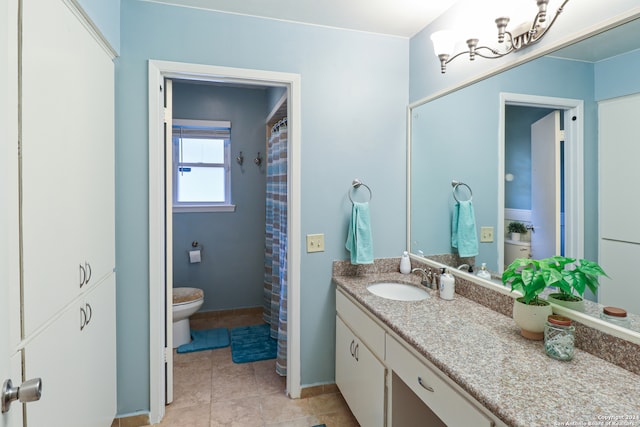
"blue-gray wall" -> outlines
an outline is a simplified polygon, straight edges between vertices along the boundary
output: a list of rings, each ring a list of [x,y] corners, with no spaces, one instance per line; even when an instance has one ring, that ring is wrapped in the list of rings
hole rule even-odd
[[[259,151],[265,157],[266,131],[267,90],[224,87],[201,84],[175,82],[173,86],[173,117],[177,119],[230,120],[232,125],[231,134],[231,169],[232,203],[236,205],[236,212],[203,212],[173,213],[173,249],[174,287],[183,286],[196,287],[204,290],[205,298],[201,311],[207,311],[262,306],[264,260],[266,165],[259,167],[253,161]],[[193,241],[198,241],[203,248],[201,263],[189,264],[187,255]],[[246,160],[241,167],[235,160],[241,150]]]
[[[375,257],[399,256],[405,247],[406,108],[409,84],[409,39],[328,28],[128,0],[121,3],[121,55],[116,65],[117,93],[116,190],[118,361],[118,413],[125,414],[149,409],[149,385],[148,169],[148,127],[147,60],[154,59],[296,73],[301,75],[301,243],[303,247],[305,234],[325,233],[325,253],[301,253],[301,386],[334,382],[335,288],[331,282],[331,261],[349,258],[344,246],[350,207],[347,195],[352,180],[358,177],[372,188],[374,196],[371,205]]]
[[[515,177],[513,181],[505,181],[505,208],[531,210],[531,125],[554,110],[542,108],[508,105],[505,109],[505,173],[512,173]]]

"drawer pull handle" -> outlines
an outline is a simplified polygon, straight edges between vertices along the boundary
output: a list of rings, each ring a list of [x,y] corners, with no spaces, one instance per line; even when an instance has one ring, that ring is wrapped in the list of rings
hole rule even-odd
[[[429,386],[424,383],[421,377],[418,377],[418,382],[420,385],[421,386],[428,391],[433,392],[434,392],[434,390],[433,388]]]
[[[354,348],[355,340],[352,340],[350,346],[350,353],[353,358],[354,356]]]
[[[356,344],[354,353],[354,357],[357,362],[359,361],[359,344]]]

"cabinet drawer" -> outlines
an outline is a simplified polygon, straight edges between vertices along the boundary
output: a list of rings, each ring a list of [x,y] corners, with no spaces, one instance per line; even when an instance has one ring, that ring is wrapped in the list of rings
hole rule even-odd
[[[385,331],[366,314],[343,294],[339,290],[336,293],[336,308],[337,312],[342,319],[352,330],[356,332],[358,336],[380,360],[384,360],[385,350]]]
[[[494,426],[493,422],[483,413],[435,372],[411,353],[396,340],[388,336],[386,346],[387,364],[418,397],[448,426]]]

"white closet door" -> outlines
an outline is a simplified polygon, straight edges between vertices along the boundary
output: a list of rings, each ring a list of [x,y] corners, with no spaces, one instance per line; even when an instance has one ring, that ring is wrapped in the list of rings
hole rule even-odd
[[[80,266],[87,262],[91,264],[93,283],[113,270],[113,134],[113,62],[62,0],[24,0],[23,5],[22,102],[22,120],[23,138],[22,163],[24,267],[24,326],[26,336],[35,331],[79,293],[82,276]]]

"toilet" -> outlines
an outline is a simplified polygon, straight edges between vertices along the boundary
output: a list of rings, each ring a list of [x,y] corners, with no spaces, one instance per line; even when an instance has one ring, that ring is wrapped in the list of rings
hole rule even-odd
[[[504,260],[505,268],[512,263],[515,259],[520,258],[531,258],[531,242],[525,241],[518,241],[509,239],[505,239],[504,244]]]
[[[197,311],[202,305],[204,301],[204,293],[200,288],[178,287],[173,289],[173,304],[172,308],[173,316],[173,349],[185,344],[191,342],[189,317]]]

